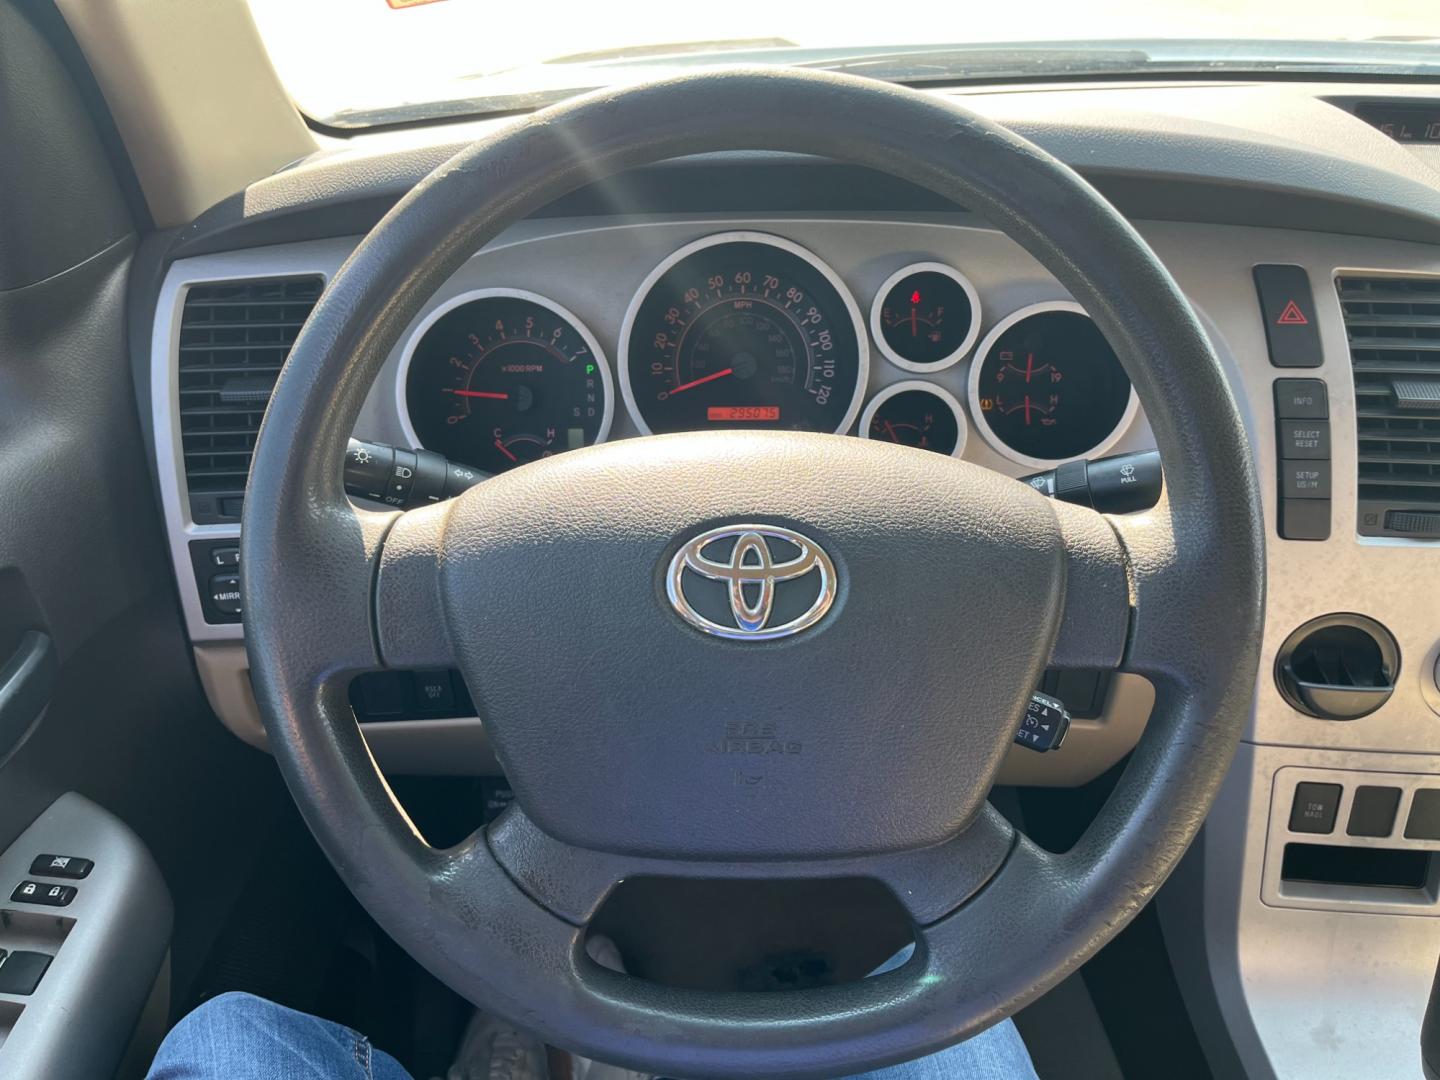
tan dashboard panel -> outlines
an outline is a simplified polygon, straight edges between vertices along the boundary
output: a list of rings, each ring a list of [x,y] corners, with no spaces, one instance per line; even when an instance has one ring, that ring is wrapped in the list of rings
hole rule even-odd
[[[1005,785],[1068,787],[1078,786],[1097,778],[1116,764],[1135,747],[1144,731],[1154,706],[1155,690],[1149,681],[1138,675],[1119,673],[1113,676],[1103,712],[1097,719],[1075,719],[1060,750],[1042,754],[1017,746],[1011,746],[996,782]]]
[[[1115,674],[1103,713],[1096,719],[1075,720],[1061,749],[1043,755],[1014,745],[1002,766],[997,783],[1024,786],[1079,786],[1103,774],[1133,749],[1144,730],[1155,701],[1153,685],[1138,675]],[[500,775],[500,769],[479,718],[408,720],[364,724],[361,731],[383,771],[406,775]],[[229,730],[250,745],[268,752],[268,742],[250,684],[248,662],[243,642],[212,642],[196,644],[194,652],[201,681],[213,710]]]
[[[502,772],[479,718],[423,719],[366,723],[360,728],[381,770],[393,775],[438,775],[499,776]],[[243,642],[214,642],[195,645],[194,653],[203,688],[216,715],[232,733],[254,747],[268,752],[268,741],[250,683],[248,659]]]

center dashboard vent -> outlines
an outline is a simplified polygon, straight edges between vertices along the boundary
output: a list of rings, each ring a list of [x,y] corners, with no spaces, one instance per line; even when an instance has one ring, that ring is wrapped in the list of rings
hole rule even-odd
[[[1358,522],[1360,534],[1440,539],[1440,278],[1360,277],[1346,275],[1336,280],[1350,346],[1356,396],[1358,467]]]
[[[238,521],[256,436],[275,381],[302,326],[319,297],[325,283],[319,275],[233,281],[190,286],[184,300],[178,351],[178,403],[185,472],[192,519],[200,524]]]

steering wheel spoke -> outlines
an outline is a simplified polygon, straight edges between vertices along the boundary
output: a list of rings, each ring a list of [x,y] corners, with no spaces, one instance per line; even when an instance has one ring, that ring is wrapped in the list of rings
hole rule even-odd
[[[1126,556],[1111,519],[1086,507],[1058,501],[1053,504],[1064,544],[1066,564],[1064,606],[1050,661],[1054,667],[1109,670],[1118,666],[1123,656],[1129,631],[1131,597]]]
[[[490,846],[497,860],[516,883],[540,905],[569,922],[580,926],[590,921],[615,885],[626,879],[645,876],[678,878],[763,880],[868,877],[887,885],[916,925],[936,923],[982,889],[1006,861],[1016,834],[1001,814],[987,803],[969,826],[948,841],[926,848],[882,855],[832,859],[731,862],[650,858],[578,848],[546,835],[515,805],[490,830]]]
[[[375,577],[374,596],[375,632],[381,661],[388,667],[416,669],[454,667],[456,662],[440,588],[443,565],[443,534],[453,503],[441,503],[412,510],[399,516],[386,535]]]

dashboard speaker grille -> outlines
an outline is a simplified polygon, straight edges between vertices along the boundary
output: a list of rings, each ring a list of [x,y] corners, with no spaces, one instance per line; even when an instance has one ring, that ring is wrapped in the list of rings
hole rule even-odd
[[[1358,519],[1360,533],[1371,535],[1418,535],[1406,525],[1423,520],[1440,520],[1424,510],[1440,510],[1440,278],[1360,277],[1346,275],[1336,280],[1351,351],[1355,389],[1358,449]]]
[[[192,517],[198,523],[237,521],[258,430],[275,381],[302,326],[320,296],[324,282],[319,275],[245,280],[191,286],[185,294],[178,346],[178,405],[185,471]]]

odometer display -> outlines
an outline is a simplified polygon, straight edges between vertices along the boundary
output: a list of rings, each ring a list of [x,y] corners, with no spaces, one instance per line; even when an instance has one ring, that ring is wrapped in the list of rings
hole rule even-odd
[[[859,309],[834,273],[812,254],[787,241],[759,233],[731,233],[705,238],[677,251],[650,274],[628,312],[621,340],[621,385],[638,427],[649,433],[762,427],[841,433],[853,423],[869,366]]]
[[[1011,314],[993,328],[977,352],[970,376],[971,407],[978,429],[993,447],[1019,463],[1041,467],[1105,452],[1121,437],[1137,409],[1137,402],[1129,378],[1103,334],[1079,306],[1066,300],[1034,305]]]
[[[707,420],[714,422],[741,421],[748,422],[778,422],[781,418],[780,408],[775,406],[713,406],[707,409]]]
[[[423,327],[408,356],[404,388],[406,410],[419,445],[488,473],[498,473],[536,459],[601,441],[608,433],[613,409],[608,371],[595,339],[564,309],[537,295],[510,290],[493,290],[464,295],[437,310]]]

